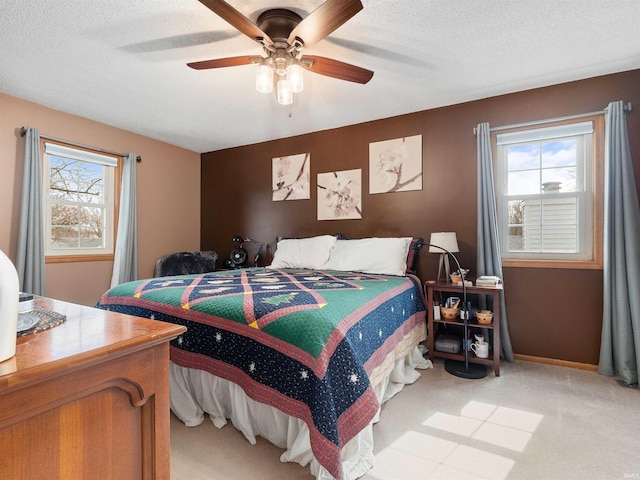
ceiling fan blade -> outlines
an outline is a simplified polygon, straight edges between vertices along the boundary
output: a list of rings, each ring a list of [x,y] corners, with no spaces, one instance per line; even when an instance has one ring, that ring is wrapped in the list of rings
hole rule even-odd
[[[315,73],[331,77],[356,83],[365,84],[373,77],[374,72],[369,70],[329,58],[314,56],[303,56],[301,60],[301,65],[306,69]],[[305,60],[313,60],[312,66],[307,66]]]
[[[314,44],[326,37],[356,14],[364,8],[360,0],[327,0],[299,23],[290,34],[287,42],[292,45],[296,38],[301,39],[306,46]]]
[[[237,66],[255,63],[255,59],[259,61],[261,57],[257,56],[239,56],[237,57],[232,57],[200,61],[187,63],[188,66],[194,69],[199,70]]]
[[[270,45],[274,43],[269,36],[255,24],[241,13],[223,0],[198,0],[204,5],[242,33],[252,39],[262,43],[261,39],[263,39]]]

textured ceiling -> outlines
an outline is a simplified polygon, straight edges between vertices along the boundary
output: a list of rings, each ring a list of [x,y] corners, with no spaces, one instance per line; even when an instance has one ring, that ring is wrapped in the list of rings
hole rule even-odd
[[[361,0],[365,8],[327,38],[304,50],[305,54],[329,57],[373,70],[376,74],[368,84],[360,85],[306,72],[305,90],[290,107],[278,106],[274,96],[255,92],[255,65],[200,71],[185,67],[186,62],[231,56],[261,54],[261,48],[195,0],[64,0],[3,0],[0,9],[0,92],[118,127],[199,152],[205,152],[316,131],[558,83],[640,68],[640,0]],[[290,8],[304,17],[322,4],[322,0],[226,0],[253,21],[267,8]]]

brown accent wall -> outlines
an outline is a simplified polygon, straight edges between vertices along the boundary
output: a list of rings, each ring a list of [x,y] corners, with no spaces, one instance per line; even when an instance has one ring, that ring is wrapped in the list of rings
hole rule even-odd
[[[476,262],[476,139],[472,131],[478,123],[487,122],[496,126],[603,110],[610,101],[622,100],[640,108],[640,70],[628,72],[527,91],[320,132],[202,154],[201,248],[217,250],[223,258],[235,247],[230,238],[238,234],[269,243],[269,253],[263,261],[269,263],[276,236],[304,236],[341,231],[349,237],[413,235],[428,238],[433,231],[456,231],[460,246],[460,262],[474,270]],[[504,268],[505,293],[512,344],[515,353],[592,364],[598,363],[602,308],[602,270]],[[418,134],[423,138],[423,191],[368,195],[368,143]],[[361,220],[316,221],[317,173],[362,168],[363,192]],[[307,152],[311,154],[311,199],[280,202],[271,201],[271,158]],[[633,112],[628,115],[628,127],[637,185],[640,185],[640,114]],[[422,251],[418,273],[423,280],[435,277],[438,257]]]
[[[139,277],[151,277],[156,259],[169,252],[198,249],[200,238],[200,154],[120,129],[48,108],[0,93],[0,207],[0,249],[6,252],[14,262],[16,257],[24,154],[24,138],[19,136],[20,126],[38,127],[41,134],[117,152],[135,152],[143,158],[137,169],[139,260]],[[47,264],[45,269],[46,279],[46,296],[92,306],[109,286],[112,269],[112,261]]]

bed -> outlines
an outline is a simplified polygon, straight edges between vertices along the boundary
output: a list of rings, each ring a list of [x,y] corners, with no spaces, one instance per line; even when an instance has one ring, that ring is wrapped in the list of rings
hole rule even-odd
[[[381,404],[419,376],[416,369],[430,367],[416,346],[426,338],[424,299],[419,279],[407,272],[406,258],[416,254],[409,252],[412,239],[403,240],[404,265],[393,275],[377,273],[377,269],[354,265],[353,248],[362,252],[362,245],[350,242],[342,260],[335,240],[323,239],[318,258],[308,252],[319,250],[314,239],[295,240],[296,247],[289,252],[282,240],[270,266],[147,279],[123,284],[110,289],[99,301],[98,308],[180,324],[188,331],[170,343],[171,409],[187,426],[199,425],[207,413],[216,426],[222,427],[228,419],[253,443],[258,435],[285,449],[280,460],[310,465],[311,473],[318,479],[356,479],[374,466],[372,424],[378,420]],[[359,266],[358,272],[347,267]]]

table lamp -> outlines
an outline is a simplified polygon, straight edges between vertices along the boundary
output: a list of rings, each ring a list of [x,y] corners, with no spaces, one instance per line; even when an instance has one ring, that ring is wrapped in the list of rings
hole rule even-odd
[[[437,280],[439,283],[443,268],[445,273],[445,281],[450,283],[450,266],[448,253],[455,253],[459,252],[457,237],[455,232],[435,232],[431,234],[430,240],[429,253],[439,253],[440,255]]]

